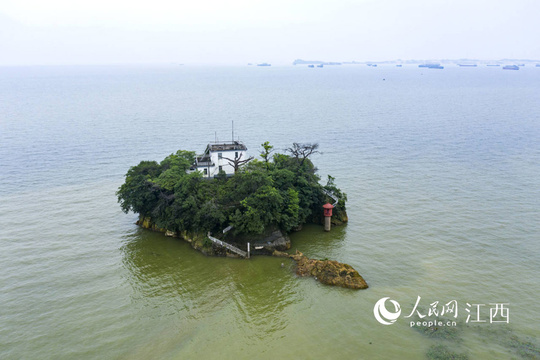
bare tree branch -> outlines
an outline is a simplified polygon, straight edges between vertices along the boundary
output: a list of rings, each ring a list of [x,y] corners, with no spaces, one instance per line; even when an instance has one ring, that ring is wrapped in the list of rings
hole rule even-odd
[[[231,166],[233,166],[235,174],[236,173],[237,173],[240,167],[253,159],[253,156],[250,156],[249,158],[242,160],[241,159],[243,155],[243,153],[240,153],[239,156],[235,156],[234,160],[223,156],[222,158],[227,160]]]
[[[313,154],[318,153],[322,153],[318,151],[319,143],[307,143],[303,144],[297,143],[293,143],[293,146],[286,149],[289,152],[298,160],[300,159],[300,165],[302,165],[307,158]]]

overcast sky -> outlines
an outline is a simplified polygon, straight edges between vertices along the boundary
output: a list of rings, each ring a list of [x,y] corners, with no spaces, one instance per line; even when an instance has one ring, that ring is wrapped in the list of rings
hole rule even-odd
[[[372,61],[402,59],[426,59],[461,58],[494,59],[507,58],[540,59],[540,0],[338,0],[330,1],[308,0],[175,0],[90,0],[0,0],[0,65],[53,64],[168,63],[201,64],[244,64],[248,62],[270,62],[274,64],[289,64],[295,59],[335,61]]]

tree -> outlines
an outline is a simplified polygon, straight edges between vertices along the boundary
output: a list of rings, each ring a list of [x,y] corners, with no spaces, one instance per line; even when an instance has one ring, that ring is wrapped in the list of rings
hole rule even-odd
[[[307,158],[311,155],[317,153],[321,153],[316,149],[320,148],[318,143],[307,143],[303,144],[297,143],[293,143],[293,146],[286,149],[286,151],[290,152],[297,160],[300,160],[300,166],[302,166]]]
[[[287,150],[290,154],[272,153],[273,147],[266,141],[262,146],[261,156],[264,161],[253,160],[253,156],[243,160],[241,154],[232,159],[226,158],[235,169],[235,175],[229,178],[224,176],[213,180],[205,180],[200,172],[187,173],[194,158],[194,152],[180,151],[168,156],[160,163],[153,161],[143,161],[138,165],[130,168],[126,175],[125,183],[121,185],[117,192],[118,200],[124,212],[132,211],[142,216],[150,216],[156,226],[174,231],[187,231],[201,233],[218,231],[229,225],[234,225],[236,235],[249,234],[261,234],[270,228],[279,228],[287,233],[302,224],[311,221],[317,222],[321,215],[321,207],[327,197],[323,190],[332,191],[339,199],[335,210],[337,214],[345,209],[346,195],[335,186],[333,178],[329,176],[327,184],[323,187],[319,182],[320,178],[316,173],[316,169],[309,157],[318,152],[318,144],[303,144],[295,143]],[[240,172],[239,169],[243,164],[247,164]]]
[[[338,200],[336,207],[336,212],[343,211],[347,210],[346,209],[345,204],[347,200],[347,196],[346,193],[342,192],[335,184],[335,178],[330,175],[328,175],[327,183],[324,187],[324,189],[328,192],[332,193]]]
[[[159,187],[152,181],[161,174],[161,167],[156,161],[141,161],[139,165],[131,167],[127,173],[125,183],[121,185],[116,194],[122,209],[126,214],[130,210],[143,216],[151,213],[159,200]]]
[[[180,179],[181,177],[185,176],[187,171],[193,163],[195,158],[195,153],[190,151],[178,150],[176,154],[172,154],[166,157],[160,164],[162,172],[156,180],[156,183],[166,190],[172,191],[175,185]]]
[[[173,167],[179,167],[185,172],[193,163],[195,159],[195,152],[191,151],[179,150],[174,154],[172,154],[166,157],[160,164],[163,172]]]
[[[272,186],[266,185],[261,187],[240,202],[240,205],[232,216],[230,217],[231,223],[234,227],[235,233],[256,234],[261,234],[269,226],[273,224],[279,224],[283,210],[283,205],[284,201],[279,191]]]
[[[223,156],[223,159],[226,159],[229,163],[234,168],[234,172],[237,173],[241,165],[248,163],[250,161],[255,157],[251,156],[249,158],[242,160],[241,159],[243,155],[241,152],[239,155],[235,155],[235,158],[233,159],[228,158]]]
[[[263,158],[266,165],[266,169],[268,172],[269,168],[269,165],[270,155],[273,151],[274,146],[270,145],[268,141],[267,141],[260,145],[264,148],[263,149],[260,153],[260,156]]]

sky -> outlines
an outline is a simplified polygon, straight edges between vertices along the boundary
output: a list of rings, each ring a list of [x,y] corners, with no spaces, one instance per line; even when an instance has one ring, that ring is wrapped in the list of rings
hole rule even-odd
[[[291,64],[294,59],[333,61],[379,61],[401,59],[521,59],[540,59],[540,0],[337,0],[331,1],[309,0],[175,0],[91,0],[0,0],[0,65],[129,64],[205,64],[242,65],[249,63]]]

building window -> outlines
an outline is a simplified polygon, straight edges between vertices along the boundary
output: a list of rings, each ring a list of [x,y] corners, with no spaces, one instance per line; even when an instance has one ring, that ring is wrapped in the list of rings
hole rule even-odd
[[[208,174],[208,171],[205,167],[203,170],[203,174],[206,175]]]
[[[235,158],[238,158],[238,152],[235,152]]]
[[[218,159],[222,159],[222,153],[218,153]]]
[[[221,164],[219,167],[219,172],[223,171]]]

